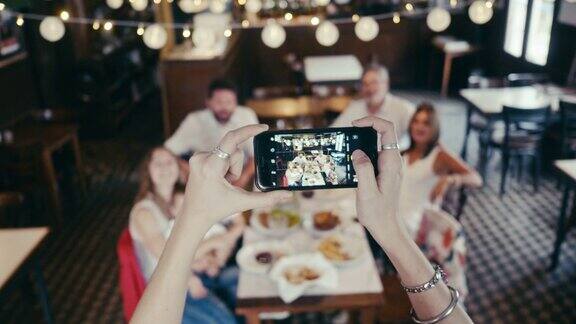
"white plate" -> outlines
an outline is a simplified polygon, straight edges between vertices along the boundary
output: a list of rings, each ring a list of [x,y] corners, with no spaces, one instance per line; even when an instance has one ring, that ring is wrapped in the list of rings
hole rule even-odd
[[[263,241],[257,242],[243,246],[238,252],[236,256],[236,260],[241,270],[257,274],[266,274],[273,264],[265,264],[259,263],[256,259],[256,254],[263,252],[269,252],[273,254],[278,253],[283,254],[285,257],[294,253],[293,248],[288,243],[274,240],[272,241]]]
[[[304,229],[306,229],[312,236],[317,237],[323,237],[339,233],[340,229],[342,228],[342,224],[343,220],[339,215],[337,215],[340,221],[340,223],[332,229],[328,230],[320,230],[315,228],[314,223],[314,214],[310,213],[306,213],[303,218],[302,224],[303,224]]]
[[[249,222],[251,227],[261,234],[268,236],[277,238],[281,238],[286,236],[294,232],[300,228],[300,224],[296,224],[290,227],[282,228],[268,228],[263,225],[260,221],[259,215],[261,212],[265,212],[269,213],[271,211],[267,210],[259,209],[261,210],[254,210],[251,217]]]
[[[322,254],[329,261],[333,264],[338,267],[348,267],[356,265],[366,256],[366,250],[364,242],[362,238],[358,236],[349,234],[345,235],[339,234],[335,234],[330,236],[327,236],[317,241],[315,247],[316,251]],[[320,244],[329,237],[333,237],[340,242],[345,252],[353,258],[345,261],[332,260],[323,254],[319,249]]]

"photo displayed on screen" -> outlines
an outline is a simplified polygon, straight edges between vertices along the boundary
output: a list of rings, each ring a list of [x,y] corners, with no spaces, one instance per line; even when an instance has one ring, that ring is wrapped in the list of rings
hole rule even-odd
[[[283,134],[271,136],[270,156],[274,158],[269,161],[272,165],[271,170],[272,185],[278,187],[295,187],[348,185],[357,182],[351,161],[351,153],[361,144],[357,134],[349,134],[339,131],[321,133]]]

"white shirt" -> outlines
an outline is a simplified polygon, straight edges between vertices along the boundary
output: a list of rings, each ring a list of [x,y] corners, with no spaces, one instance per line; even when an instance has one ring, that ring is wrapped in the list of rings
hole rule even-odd
[[[398,140],[402,139],[408,132],[409,124],[416,107],[413,104],[406,100],[388,93],[382,106],[374,116],[380,118],[388,120],[395,124]],[[367,103],[363,100],[353,100],[346,109],[346,110],[341,113],[331,126],[334,127],[352,127],[352,121],[371,115],[368,110]]]
[[[217,121],[213,114],[209,109],[205,109],[188,114],[176,131],[163,145],[177,155],[182,155],[191,151],[196,152],[208,152],[214,149],[227,132],[244,126],[258,123],[257,115],[249,108],[238,106],[226,124],[222,124]],[[242,148],[246,157],[253,157],[253,145],[250,139],[243,144]]]

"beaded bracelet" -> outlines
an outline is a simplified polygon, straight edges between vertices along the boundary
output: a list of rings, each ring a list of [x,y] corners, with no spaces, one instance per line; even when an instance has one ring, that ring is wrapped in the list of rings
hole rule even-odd
[[[434,324],[439,322],[446,318],[453,312],[456,307],[458,303],[459,298],[459,294],[457,290],[450,286],[448,287],[451,293],[451,301],[447,308],[442,312],[438,315],[430,319],[424,320],[418,319],[413,308],[411,309],[410,314],[414,322],[418,324]]]
[[[402,282],[401,284],[404,289],[407,293],[420,293],[428,290],[435,287],[437,283],[441,280],[445,282],[444,283],[448,284],[447,282],[445,273],[439,265],[434,266],[435,272],[432,278],[427,282],[421,285],[415,286],[405,286]]]

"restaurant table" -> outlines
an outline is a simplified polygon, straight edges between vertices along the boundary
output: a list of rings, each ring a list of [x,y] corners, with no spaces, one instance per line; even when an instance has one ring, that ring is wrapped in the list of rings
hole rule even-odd
[[[483,117],[487,121],[486,129],[491,129],[493,124],[497,121],[502,119],[503,106],[510,106],[521,109],[531,109],[540,108],[550,105],[553,112],[559,110],[559,103],[560,99],[571,101],[576,101],[576,90],[544,85],[534,85],[536,86],[514,87],[461,89],[460,94],[467,104],[467,121],[464,145],[462,146],[461,156],[466,160],[467,150],[467,141],[471,128],[471,119],[473,114],[477,114]],[[485,177],[488,151],[481,149],[478,167],[482,176]]]
[[[309,83],[335,83],[356,82],[362,77],[363,69],[361,64],[355,55],[329,55],[327,56],[310,56],[304,58],[304,72],[306,79]]]
[[[561,206],[556,232],[556,237],[553,251],[551,255],[551,261],[549,269],[553,270],[557,267],[561,250],[561,247],[571,226],[573,226],[576,221],[576,204],[573,204],[570,215],[567,217],[568,202],[570,195],[576,187],[576,160],[558,160],[554,162],[554,167],[560,174],[563,180],[565,186]],[[576,195],[573,200],[576,203]]]
[[[54,215],[54,223],[59,223],[62,217],[62,213],[56,172],[54,167],[53,158],[54,153],[67,145],[71,147],[74,157],[77,176],[83,193],[86,189],[86,182],[83,170],[83,165],[77,133],[78,126],[71,124],[65,124],[45,123],[28,119],[23,119],[8,127],[12,134],[12,140],[9,142],[4,142],[3,145],[10,145],[15,147],[28,145],[34,143],[41,143],[41,148],[40,159],[42,166],[42,176],[45,181],[49,197],[49,201]]]
[[[29,284],[29,277],[32,277],[37,287],[38,296],[42,309],[45,323],[53,323],[53,319],[47,291],[38,257],[38,250],[49,233],[48,227],[40,227],[38,228],[8,229],[0,229],[0,303],[16,287]],[[25,294],[26,296],[30,295],[33,289],[26,289]]]

